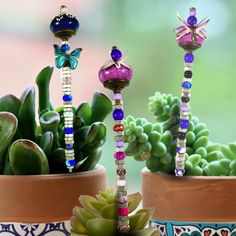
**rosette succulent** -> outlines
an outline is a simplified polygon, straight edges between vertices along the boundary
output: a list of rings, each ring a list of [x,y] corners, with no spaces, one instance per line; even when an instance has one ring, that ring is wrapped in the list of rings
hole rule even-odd
[[[99,192],[99,194],[94,197],[86,195],[81,195],[79,198],[80,205],[83,207],[75,207],[73,210],[73,216],[71,220],[71,236],[87,236],[85,235],[93,236],[109,236],[120,235],[117,231],[117,217],[116,196],[112,190],[108,190],[104,192]],[[129,216],[130,229],[130,233],[123,235],[146,236],[154,236],[159,235],[153,227],[146,227],[152,215],[153,211],[152,209],[140,209],[133,214]],[[128,196],[128,202],[129,212],[134,212],[139,205],[141,201],[141,196],[139,193],[135,193]]]
[[[67,172],[66,164],[64,136],[63,107],[55,109],[51,103],[49,93],[49,87],[50,81],[53,71],[53,67],[46,67],[38,75],[36,81],[39,93],[39,108],[38,112],[39,116],[37,124],[35,117],[35,91],[34,87],[28,87],[23,93],[20,98],[10,94],[0,98],[0,174],[12,175],[11,174],[17,175],[59,173],[63,173]],[[75,157],[78,164],[75,169],[76,172],[85,171],[93,169],[101,157],[101,149],[106,139],[106,127],[103,121],[108,114],[112,111],[112,101],[102,93],[96,92],[93,96],[91,104],[84,102],[77,107],[73,107],[74,119],[74,141]]]
[[[156,91],[155,95],[149,98],[149,111],[153,112],[156,122],[150,122],[143,118],[135,118],[132,116],[128,116],[125,121],[125,141],[128,144],[126,150],[127,155],[132,156],[139,161],[146,161],[146,165],[149,170],[153,172],[159,171],[170,174],[174,174],[175,164],[176,146],[180,109],[180,99],[172,94],[162,94]],[[199,121],[199,118],[190,114],[190,126],[186,135],[187,143],[186,142],[187,150],[185,165],[186,167],[186,175],[195,175],[222,176],[236,176],[236,142],[225,145],[213,142],[209,140],[210,131],[205,123]]]

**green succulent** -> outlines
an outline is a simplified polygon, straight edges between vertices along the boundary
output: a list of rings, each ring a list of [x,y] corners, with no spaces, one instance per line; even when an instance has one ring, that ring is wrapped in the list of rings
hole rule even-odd
[[[150,111],[154,114],[156,122],[150,122],[143,118],[135,118],[132,116],[127,116],[124,122],[125,126],[125,141],[127,145],[126,151],[127,155],[132,156],[138,161],[145,161],[148,169],[153,172],[157,172],[159,171],[170,174],[174,174],[177,136],[180,117],[180,99],[172,94],[163,94],[156,92],[154,96],[150,97],[148,106]],[[190,114],[190,125],[186,137],[187,142],[186,145],[187,149],[185,165],[186,167],[186,175],[190,175],[221,176],[236,175],[236,142],[225,145],[212,142],[209,139],[210,130],[208,129],[206,124],[199,121],[199,118]]]
[[[35,91],[34,87],[28,87],[19,98],[11,94],[9,94],[0,98],[0,174],[13,175],[60,173],[65,173],[68,171],[65,165],[65,147],[64,136],[63,107],[54,109],[49,97],[49,87],[51,78],[53,71],[53,67],[46,67],[37,76],[36,81],[39,93],[39,104],[38,117],[39,123],[36,122],[35,113]],[[74,139],[75,157],[78,164],[75,169],[76,172],[91,170],[95,167],[101,156],[101,149],[106,139],[106,127],[103,121],[112,110],[112,103],[110,99],[101,93],[95,91],[91,104],[84,102],[77,107],[73,107],[74,119],[74,130],[75,128]]]
[[[118,235],[117,230],[116,196],[112,190],[107,190],[103,192],[99,192],[99,194],[94,197],[86,195],[81,195],[79,198],[80,205],[83,207],[75,207],[73,210],[73,216],[71,220],[71,236],[87,236],[85,235],[93,236],[111,236]],[[146,227],[153,213],[153,209],[140,209],[133,214],[129,216],[130,232],[124,235],[145,236],[153,236],[158,235],[153,227]],[[140,193],[135,193],[128,196],[128,201],[129,213],[134,212],[139,205],[142,198]]]

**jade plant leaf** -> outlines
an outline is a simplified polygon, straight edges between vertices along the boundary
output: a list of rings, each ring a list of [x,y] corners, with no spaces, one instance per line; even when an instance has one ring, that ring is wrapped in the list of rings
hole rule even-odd
[[[23,139],[14,142],[11,146],[9,152],[9,157],[12,168],[13,171],[15,175],[31,175],[48,174],[49,170],[48,161],[46,156],[42,149],[35,143],[29,140]]]
[[[89,103],[88,102],[84,102],[81,104],[80,105],[75,112],[75,116],[81,118],[81,120],[85,123],[83,124],[88,125],[92,122],[90,122],[92,117],[92,110]]]
[[[18,120],[19,122],[19,129],[21,134],[24,139],[29,139],[33,141],[35,140],[35,131],[36,127],[35,116],[35,91],[34,87],[28,87],[23,93],[23,94],[21,97],[21,101],[22,103],[19,110]]]
[[[12,113],[6,112],[0,112],[0,174],[2,171],[5,151],[6,151],[17,129],[18,122],[16,117]]]
[[[18,115],[21,104],[21,102],[18,98],[11,94],[4,96],[0,98],[0,113],[1,111],[8,112],[9,112],[13,114],[17,117]]]

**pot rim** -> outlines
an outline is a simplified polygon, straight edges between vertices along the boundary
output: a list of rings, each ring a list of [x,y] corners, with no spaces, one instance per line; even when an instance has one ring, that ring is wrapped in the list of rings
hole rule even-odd
[[[160,176],[176,179],[183,179],[190,180],[188,179],[199,180],[207,180],[205,179],[212,180],[236,180],[236,176],[189,176],[177,177],[174,175],[172,175],[160,172],[152,172],[146,167],[145,167],[141,170],[141,174],[148,175],[162,175]]]
[[[90,176],[93,175],[98,175],[96,174],[105,172],[105,168],[103,165],[97,164],[95,168],[92,170],[80,172],[74,173],[53,174],[41,175],[0,175],[0,180],[7,179],[14,179],[18,178],[24,180],[34,180],[51,179],[57,179],[74,178],[78,178],[79,176],[84,177],[88,175]]]

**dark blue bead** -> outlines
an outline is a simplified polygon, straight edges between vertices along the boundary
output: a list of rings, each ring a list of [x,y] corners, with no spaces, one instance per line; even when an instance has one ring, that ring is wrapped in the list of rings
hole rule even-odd
[[[111,54],[111,58],[115,61],[117,61],[121,59],[122,58],[122,54],[120,50],[116,49],[112,49]]]
[[[73,134],[74,133],[74,129],[72,128],[64,128],[64,133],[67,134]]]
[[[70,95],[64,95],[63,97],[63,101],[69,102],[67,101],[72,101],[73,97]]]
[[[73,148],[73,144],[66,144],[66,149],[68,150],[72,150]]]
[[[197,24],[197,20],[196,16],[192,15],[187,18],[187,23],[192,26],[193,26]]]
[[[77,19],[72,16],[68,14],[64,14],[62,15],[56,16],[52,21],[50,25],[50,28],[53,33],[60,31],[68,30],[75,31],[79,28],[79,23]]]
[[[184,61],[187,63],[192,63],[194,60],[194,55],[191,53],[186,53],[184,57]]]
[[[186,89],[190,89],[192,86],[192,85],[189,81],[185,81],[182,83],[182,87]]]
[[[124,117],[124,113],[122,109],[115,109],[113,112],[113,119],[116,120],[122,120]]]
[[[70,50],[70,46],[68,44],[64,44],[62,45],[61,45],[60,49],[65,52]]]
[[[187,129],[189,126],[189,121],[187,120],[180,120],[180,127],[183,129]]]
[[[66,166],[69,167],[75,166],[76,162],[75,160],[67,160],[66,162]]]

